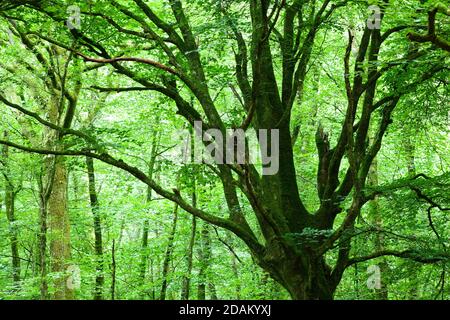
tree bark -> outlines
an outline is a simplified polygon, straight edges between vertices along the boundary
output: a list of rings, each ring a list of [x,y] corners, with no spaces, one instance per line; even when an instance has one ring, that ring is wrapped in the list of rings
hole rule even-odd
[[[11,252],[12,278],[16,288],[18,288],[20,283],[21,275],[20,257],[19,253],[18,238],[18,232],[16,224],[15,207],[16,192],[15,187],[13,184],[12,177],[10,173],[9,162],[9,150],[8,146],[3,146],[2,150],[3,170],[4,179],[5,199],[4,198],[5,205],[6,215],[9,225],[9,233]],[[5,140],[8,140],[8,132],[5,130],[4,135]]]
[[[207,296],[206,293],[208,287],[210,298],[214,300],[218,300],[215,285],[208,277],[208,271],[211,261],[212,256],[212,252],[210,234],[210,226],[206,224],[203,224],[201,232],[201,245],[199,248],[199,256],[200,268],[198,276],[199,280],[198,279],[197,296],[198,300],[206,300]]]
[[[187,269],[185,275],[183,276],[181,296],[181,300],[189,300],[190,294],[190,282],[192,274],[193,262],[193,257],[197,227],[197,221],[195,216],[193,216],[192,219],[191,234],[189,242],[188,247],[186,258]],[[197,193],[196,176],[197,172],[194,170],[192,178],[192,204],[195,209],[197,206]],[[191,159],[191,163],[194,163],[194,149],[195,147],[193,130],[191,130],[190,135],[190,142],[191,152],[190,157]]]
[[[190,282],[192,274],[193,260],[193,255],[195,242],[196,232],[196,218],[192,217],[191,235],[186,256],[186,260],[187,268],[186,273],[183,277],[181,296],[181,300],[189,300],[190,294]]]
[[[103,260],[103,246],[102,227],[102,223],[101,216],[99,210],[100,209],[99,204],[96,188],[94,163],[92,157],[86,157],[86,161],[88,177],[89,190],[89,194],[91,209],[93,216],[93,220],[95,243],[96,267],[95,285],[94,292],[94,300],[102,300],[103,298],[104,275]]]
[[[50,156],[44,158],[44,172],[45,182],[44,187],[45,193],[43,199],[48,203],[43,207],[47,208],[46,216],[48,219],[48,235],[50,248],[51,268],[52,273],[56,273],[53,284],[55,288],[53,299],[58,300],[70,300],[74,298],[74,288],[68,284],[69,277],[67,271],[71,257],[70,230],[70,225],[68,211],[68,174],[64,156]],[[54,124],[59,124],[62,117],[62,112],[59,92],[55,89],[53,91],[49,99],[48,114],[48,121]],[[44,140],[49,148],[61,149],[61,138],[60,133],[47,127],[44,132]]]
[[[168,286],[168,280],[169,268],[172,258],[173,251],[174,245],[174,240],[178,218],[178,204],[176,204],[173,213],[172,228],[169,235],[167,247],[163,264],[162,277],[162,284],[160,294],[160,300],[165,300]]]
[[[404,145],[406,153],[408,173],[408,177],[414,177],[417,173],[416,169],[415,152],[415,143],[411,140],[410,135],[404,134]],[[410,286],[409,295],[409,299],[413,300],[417,300],[419,297],[419,285],[418,276],[422,267],[416,263],[413,263],[409,268],[410,273],[409,282]],[[415,208],[411,208],[411,212],[413,213],[413,223],[417,223],[417,211]]]
[[[115,239],[113,239],[111,251],[111,300],[113,300],[114,301],[116,297],[116,267],[115,250],[116,252],[115,243]]]
[[[48,208],[50,235],[50,242],[51,262],[52,272],[58,273],[54,283],[55,289],[54,300],[70,300],[74,298],[74,288],[67,285],[68,277],[66,273],[69,266],[69,262],[71,258],[70,229],[69,219],[67,209],[67,188],[68,184],[67,177],[67,171],[64,159],[60,157],[56,157],[55,162],[54,177],[52,191],[49,199]]]
[[[145,218],[143,225],[142,239],[141,250],[141,260],[139,268],[140,268],[140,284],[142,288],[145,284],[145,279],[149,255],[148,250],[149,223],[149,218]],[[152,135],[152,140],[151,153],[148,171],[148,176],[153,180],[158,149],[158,145],[160,140],[160,134],[155,130]],[[146,203],[149,207],[152,200],[152,189],[149,187],[147,187]],[[145,290],[143,290],[141,296],[142,298],[145,294]],[[157,122],[159,121],[159,117],[157,117]]]
[[[48,200],[44,188],[44,184],[42,174],[38,176],[39,194],[39,229],[37,237],[38,239],[38,265],[40,280],[39,290],[40,292],[40,299],[45,301],[48,297],[47,269],[47,233],[48,227],[47,223],[48,207],[47,209]]]
[[[386,259],[382,257],[380,265],[379,263],[381,277],[380,281],[382,286],[377,290],[376,295],[378,300],[388,300],[388,286],[385,280],[386,275],[388,271],[388,265]],[[376,198],[369,203],[369,216],[376,226],[380,231],[383,227],[383,221],[381,213],[379,201],[378,197],[374,197]],[[378,180],[378,163],[377,159],[374,159],[369,173],[368,180],[368,185],[373,187],[377,187],[379,183]],[[383,233],[379,232],[375,234],[375,247],[377,251],[385,250],[385,243]]]
[[[272,252],[272,254],[278,258],[276,263],[273,259],[273,263],[270,267],[266,265],[262,268],[268,271],[272,278],[282,285],[289,293],[294,300],[332,300],[337,286],[332,280],[329,267],[326,265],[323,257],[314,257],[313,253],[306,253],[300,256],[296,254],[280,255],[279,252]]]

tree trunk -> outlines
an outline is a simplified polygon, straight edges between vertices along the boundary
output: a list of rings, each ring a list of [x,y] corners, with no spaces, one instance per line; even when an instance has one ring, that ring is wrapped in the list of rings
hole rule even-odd
[[[15,210],[15,205],[16,191],[12,181],[12,177],[10,173],[9,164],[9,150],[8,146],[3,146],[2,150],[3,166],[4,167],[3,174],[5,178],[5,205],[6,215],[9,225],[9,232],[11,252],[12,272],[12,278],[16,287],[18,288],[20,281],[20,275],[21,271],[19,251],[18,242],[18,235],[16,223]],[[5,140],[8,140],[8,132],[5,130],[4,135]]]
[[[199,249],[200,263],[200,269],[198,277],[198,287],[197,292],[198,300],[206,300],[206,288],[208,288],[210,295],[211,299],[218,300],[214,283],[207,278],[209,278],[207,274],[211,262],[212,254],[209,224],[203,224],[203,227],[201,231],[201,245]]]
[[[71,256],[70,233],[70,228],[68,212],[68,175],[64,157],[60,156],[48,156],[44,158],[45,181],[44,188],[45,192],[44,197],[44,201],[48,201],[46,205],[48,221],[51,264],[51,271],[57,274],[54,281],[55,290],[53,298],[56,300],[69,300],[74,298],[74,294],[73,287],[67,285],[68,277],[67,270]],[[48,120],[54,124],[59,124],[62,113],[58,91],[55,90],[50,98],[48,113]],[[44,139],[48,148],[52,148],[59,149],[61,144],[59,133],[46,127],[44,134]]]
[[[324,262],[323,258],[313,258],[305,254],[301,256],[281,257],[277,264],[272,267],[264,267],[271,274],[272,278],[278,281],[289,293],[294,300],[332,300],[336,287],[330,279],[330,272]]]
[[[12,276],[13,280],[16,286],[18,286],[20,282],[21,277],[20,276],[21,271],[19,251],[18,242],[18,235],[16,223],[15,210],[15,201],[16,195],[14,191],[10,187],[5,190],[5,205],[6,213],[9,224],[10,246],[11,246]]]
[[[404,134],[404,145],[406,153],[407,160],[408,176],[413,177],[417,174],[416,170],[415,151],[415,147],[414,142],[410,139],[411,134]],[[410,275],[409,281],[410,289],[408,298],[412,300],[417,300],[419,297],[419,292],[418,287],[419,285],[418,276],[420,272],[421,266],[415,263],[409,267]],[[413,214],[413,219],[412,223],[417,224],[417,211],[414,207],[410,209]]]
[[[113,300],[114,302],[116,295],[116,268],[115,249],[115,239],[113,239],[111,253],[111,300]]]
[[[141,260],[139,266],[139,280],[141,288],[141,294],[140,292],[141,299],[143,299],[145,295],[145,291],[143,287],[145,284],[146,275],[148,258],[148,248],[149,226],[149,219],[145,218],[143,225],[142,237],[141,248]]]
[[[210,293],[211,300],[218,300],[217,291],[214,283],[211,279],[208,283],[208,289]]]
[[[93,216],[94,228],[95,243],[96,265],[95,287],[94,290],[94,300],[102,300],[103,298],[104,275],[103,264],[103,248],[102,227],[102,223],[100,214],[99,209],[99,205],[97,193],[96,189],[94,165],[93,159],[89,157],[86,157],[86,162],[88,175],[89,193],[91,208]]]
[[[148,250],[149,222],[149,219],[145,218],[143,226],[142,239],[141,251],[140,274],[140,284],[142,288],[145,284],[145,278],[147,267],[149,253]],[[154,130],[152,139],[151,156],[149,165],[148,174],[149,178],[153,179],[157,155],[160,134]],[[148,186],[147,191],[146,204],[149,206],[152,200],[152,189]],[[143,298],[145,292],[142,290],[141,298]],[[159,119],[159,117],[156,118]]]
[[[382,258],[380,265],[379,264],[381,276],[380,283],[381,281],[381,288],[377,290],[376,295],[378,300],[388,300],[388,286],[383,278],[384,278],[388,271],[388,265],[386,259]],[[373,221],[377,228],[383,229],[383,222],[381,212],[379,206],[378,196],[369,203],[369,216]],[[378,187],[378,164],[377,159],[374,159],[368,177],[368,185],[374,187]],[[385,249],[385,243],[383,234],[379,232],[375,234],[375,246],[377,251],[381,251]]]
[[[193,215],[192,220],[191,234],[187,252],[187,268],[186,273],[183,278],[181,297],[181,300],[189,300],[190,292],[190,280],[192,275],[193,259],[193,255],[195,242],[196,232],[196,217],[194,216]],[[195,207],[195,202],[194,205]]]
[[[197,223],[196,218],[194,215],[192,218],[192,223],[190,240],[188,246],[186,261],[187,267],[186,273],[183,277],[181,297],[181,300],[189,300],[190,292],[190,282],[192,274],[194,248],[197,228]],[[192,174],[192,204],[195,209],[197,206],[197,196],[196,175],[197,173],[194,166],[194,171]],[[191,163],[195,163],[195,154],[194,156],[195,144],[194,133],[192,129],[190,131],[190,151],[191,149],[190,157]],[[183,155],[184,157],[187,155]]]
[[[151,257],[149,264],[150,262],[150,279],[151,283],[154,283],[155,275],[154,266],[154,262],[152,258]],[[151,292],[151,298],[152,300],[156,300],[156,292],[155,287],[156,286],[152,285]]]
[[[165,300],[167,291],[168,284],[168,280],[169,268],[172,258],[173,249],[174,245],[174,238],[175,236],[178,217],[178,204],[176,204],[174,208],[172,225],[172,229],[169,235],[167,248],[163,264],[162,277],[162,285],[160,295],[160,300]]]
[[[232,261],[232,265],[231,265],[234,276],[236,279],[236,299],[239,300],[241,299],[241,282],[239,273],[239,269],[237,263],[237,258],[233,252],[230,252],[231,257]],[[227,233],[228,242],[231,243],[232,243],[232,239],[233,239],[229,233]]]
[[[42,175],[38,176],[39,194],[39,222],[38,245],[38,261],[40,280],[40,299],[45,301],[48,297],[47,268],[47,257],[46,253],[47,245],[47,228],[48,230],[47,221],[48,210],[47,207],[48,201],[46,196],[46,192],[44,189],[44,184]]]
[[[51,262],[52,272],[60,274],[56,278],[54,283],[55,287],[54,300],[70,300],[74,298],[74,288],[67,285],[68,275],[66,274],[71,256],[70,233],[70,227],[67,209],[67,172],[64,158],[56,157],[55,162],[54,177],[52,191],[49,198],[48,209],[50,234],[50,249],[52,261]]]

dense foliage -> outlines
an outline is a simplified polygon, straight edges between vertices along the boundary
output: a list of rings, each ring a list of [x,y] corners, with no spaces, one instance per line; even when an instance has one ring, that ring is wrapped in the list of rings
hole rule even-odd
[[[449,299],[450,194],[449,7],[448,1],[420,0],[337,1],[323,0],[156,0],[44,1],[0,1],[0,299],[429,299]],[[194,139],[196,122],[222,133],[231,128],[254,134],[262,129],[279,130],[279,168],[275,174],[264,175],[263,163],[198,163],[193,160],[195,148],[202,148],[202,141]]]

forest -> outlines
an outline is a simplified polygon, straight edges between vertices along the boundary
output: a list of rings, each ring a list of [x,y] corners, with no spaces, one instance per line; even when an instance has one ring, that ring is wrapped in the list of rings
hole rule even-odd
[[[450,2],[444,0],[9,0],[0,0],[0,300],[450,300]]]

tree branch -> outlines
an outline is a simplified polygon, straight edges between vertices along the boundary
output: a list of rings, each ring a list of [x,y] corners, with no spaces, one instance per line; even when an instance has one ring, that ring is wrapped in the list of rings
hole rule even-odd
[[[86,61],[106,64],[110,64],[118,62],[126,61],[142,63],[145,64],[150,65],[156,68],[167,72],[177,76],[181,76],[181,73],[179,71],[172,69],[172,68],[160,63],[149,59],[133,57],[119,57],[115,58],[107,59],[88,57],[88,56],[84,54],[79,52],[75,52],[75,54],[81,57]]]
[[[428,256],[423,255],[416,250],[409,250],[401,251],[389,250],[385,250],[381,251],[365,256],[352,258],[348,261],[347,266],[348,267],[357,263],[368,261],[374,259],[385,256],[392,256],[407,259],[426,264],[432,264],[440,262],[449,261],[450,259],[450,255],[445,253]]]
[[[118,160],[106,153],[99,154],[86,150],[49,150],[32,148],[16,144],[9,141],[0,140],[0,145],[6,145],[16,149],[31,153],[46,155],[77,156],[90,157],[101,161],[123,170],[129,173],[147,185],[162,197],[176,203],[187,212],[205,221],[217,226],[230,230],[240,238],[247,244],[254,254],[260,255],[264,252],[264,248],[253,235],[246,231],[238,224],[227,219],[212,215],[200,209],[196,208],[184,200],[179,193],[173,193],[164,189],[139,169],[126,163],[122,160]]]
[[[446,40],[436,34],[436,16],[438,12],[448,16],[450,16],[450,10],[444,5],[439,3],[433,8],[428,12],[428,34],[424,35],[414,32],[408,33],[407,37],[412,41],[421,43],[430,42],[442,49],[450,53],[450,43]]]

